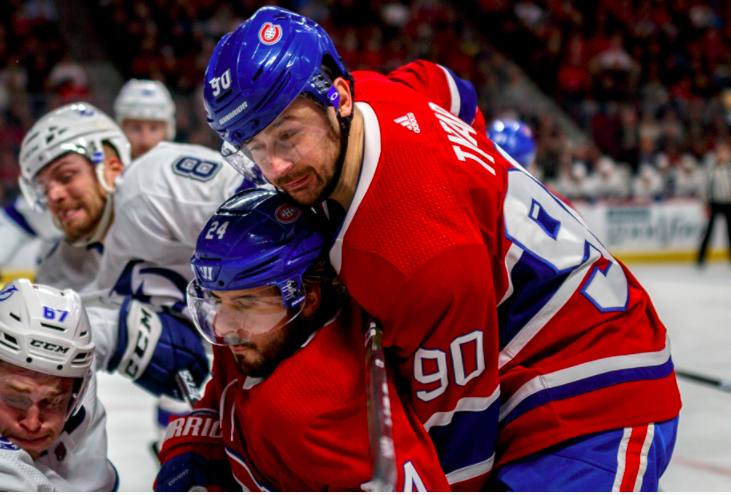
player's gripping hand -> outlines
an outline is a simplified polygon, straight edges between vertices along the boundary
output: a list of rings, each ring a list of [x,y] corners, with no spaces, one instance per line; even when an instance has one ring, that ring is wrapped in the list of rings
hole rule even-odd
[[[210,491],[241,491],[233,476],[222,440],[218,415],[194,411],[191,415],[174,419],[169,424],[164,445],[159,455],[161,466],[154,485],[155,491],[163,492],[174,491]]]
[[[209,373],[209,365],[201,339],[191,323],[164,312],[155,312],[152,306],[126,297],[119,314],[119,338],[117,348],[108,365],[109,372],[117,370],[122,374],[131,378],[140,386],[157,396],[164,394],[178,399],[182,398],[176,382],[176,373],[180,370],[189,369],[197,385],[201,385]]]

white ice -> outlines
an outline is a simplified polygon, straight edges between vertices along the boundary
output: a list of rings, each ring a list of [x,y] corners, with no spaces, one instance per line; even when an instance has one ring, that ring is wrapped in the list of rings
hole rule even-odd
[[[672,339],[673,360],[677,368],[731,381],[731,263],[715,263],[700,271],[691,265],[633,265],[629,268],[650,294],[654,304]],[[683,401],[678,438],[673,459],[659,485],[665,491],[731,491],[731,394],[691,382],[679,380]],[[120,491],[146,491],[151,489],[158,468],[149,446],[155,438],[154,422],[155,400],[120,376],[100,375],[99,394],[108,411],[109,456],[120,474]]]

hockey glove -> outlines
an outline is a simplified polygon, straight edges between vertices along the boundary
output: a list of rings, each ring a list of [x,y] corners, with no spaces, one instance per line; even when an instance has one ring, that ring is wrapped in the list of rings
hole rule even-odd
[[[209,365],[201,339],[191,323],[164,312],[154,312],[151,305],[126,297],[119,314],[119,338],[117,348],[108,365],[108,371],[118,370],[121,374],[129,377],[137,384],[156,396],[167,395],[177,399],[183,398],[176,382],[176,373],[180,370],[189,370],[198,386],[202,384],[209,372]]]
[[[168,426],[165,442],[159,456],[161,467],[156,479],[154,487],[155,491],[164,492],[173,491],[178,492],[189,491],[193,488],[204,488],[208,491],[240,491],[240,487],[234,479],[221,436],[219,417],[208,412],[194,412],[190,415],[173,419]]]

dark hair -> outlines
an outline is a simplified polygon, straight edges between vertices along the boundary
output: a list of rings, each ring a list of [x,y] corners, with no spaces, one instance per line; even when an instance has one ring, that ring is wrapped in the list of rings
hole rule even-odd
[[[327,260],[323,260],[310,267],[303,275],[303,284],[306,291],[308,286],[319,285],[321,292],[320,303],[314,315],[309,320],[320,327],[336,314],[348,300],[349,296],[346,286],[340,280],[331,265]]]
[[[103,140],[101,143],[103,147],[107,146],[111,148],[115,153],[117,158],[121,160],[121,156],[119,151],[116,147],[111,141],[107,140]]]

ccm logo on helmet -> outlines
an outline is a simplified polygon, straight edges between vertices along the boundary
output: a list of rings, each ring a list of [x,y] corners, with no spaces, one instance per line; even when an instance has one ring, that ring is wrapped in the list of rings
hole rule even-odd
[[[70,347],[64,347],[54,344],[34,339],[31,339],[30,345],[34,347],[39,348],[53,352],[65,354],[69,351]]]
[[[291,205],[284,204],[279,206],[275,212],[275,215],[278,221],[283,224],[287,224],[291,223],[295,221],[299,218],[301,214],[301,210]]]
[[[261,42],[267,45],[272,45],[277,43],[282,37],[282,31],[281,26],[277,25],[267,22],[261,28],[259,32],[259,38]]]

